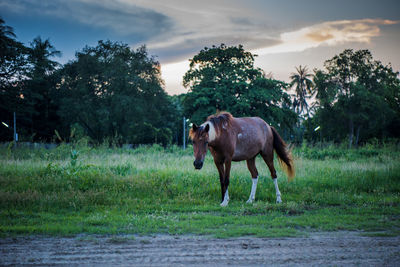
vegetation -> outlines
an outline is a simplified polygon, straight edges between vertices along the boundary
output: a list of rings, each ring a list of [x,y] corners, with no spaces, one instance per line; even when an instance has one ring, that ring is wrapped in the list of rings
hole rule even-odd
[[[1,47],[0,62],[0,120],[11,126],[16,112],[19,137],[20,141],[67,142],[87,136],[91,144],[132,144],[136,145],[157,143],[166,146],[172,143],[182,143],[182,118],[186,116],[191,122],[200,123],[218,110],[226,110],[237,116],[259,116],[277,129],[286,140],[300,144],[305,139],[310,142],[322,141],[340,143],[347,139],[349,148],[363,144],[374,138],[382,140],[400,137],[400,81],[398,73],[374,59],[368,50],[355,51],[348,49],[326,61],[322,70],[315,69],[312,75],[306,66],[299,66],[291,76],[290,84],[269,78],[262,70],[254,66],[255,55],[245,50],[242,45],[234,46],[221,45],[203,49],[190,60],[189,69],[183,78],[183,84],[189,89],[188,93],[172,97],[168,96],[163,88],[159,64],[153,56],[149,56],[145,46],[134,49],[123,43],[108,41],[99,41],[96,47],[87,46],[76,53],[75,59],[62,66],[52,59],[61,53],[47,40],[36,37],[28,47],[17,41],[13,29],[0,19],[0,43]],[[7,127],[0,126],[0,141],[10,141],[12,133]]]
[[[260,69],[254,67],[254,55],[244,50],[242,46],[234,47],[226,47],[223,43],[220,47],[205,48],[198,53],[191,61],[189,70],[184,77],[184,85],[190,89],[189,93],[185,95],[183,102],[184,106],[184,112],[197,124],[201,123],[211,114],[215,113],[216,110],[226,110],[238,117],[249,116],[258,116],[263,118],[279,130],[284,129],[291,129],[297,120],[296,114],[290,109],[291,101],[288,94],[284,91],[288,86],[283,82],[266,78],[264,72]]]
[[[313,84],[311,78],[313,74],[309,73],[307,67],[302,67],[301,65],[298,67],[296,67],[296,73],[292,73],[290,76],[291,81],[290,86],[295,88],[295,97],[293,103],[293,107],[296,112],[301,116],[304,112],[307,117],[309,114],[309,108],[308,104],[307,99],[309,99],[312,94],[312,90]]]
[[[25,234],[47,234],[66,235],[82,233],[118,234],[123,233],[146,234],[157,233],[180,234],[208,234],[220,237],[248,235],[261,236],[292,236],[305,235],[311,231],[356,230],[371,234],[380,233],[387,235],[398,234],[400,205],[400,156],[398,147],[389,144],[383,148],[371,145],[362,150],[348,150],[338,149],[333,146],[321,149],[305,146],[294,151],[297,177],[289,184],[279,167],[278,174],[283,203],[275,205],[275,191],[266,166],[259,158],[257,164],[261,177],[254,204],[245,204],[251,189],[251,180],[244,162],[234,163],[230,189],[231,200],[228,207],[223,209],[219,205],[219,184],[217,171],[209,154],[202,171],[195,171],[192,165],[193,157],[189,148],[185,151],[173,146],[165,149],[157,145],[128,149],[101,147],[95,149],[82,145],[69,146],[64,144],[53,150],[39,149],[8,149],[3,147],[0,151],[0,231],[2,235]]]
[[[354,51],[347,49],[340,54],[325,62],[325,70],[316,70],[314,78],[316,97],[315,115],[306,122],[308,138],[315,140],[321,138],[327,140],[339,142],[347,138],[349,148],[372,138],[383,139],[389,137],[400,137],[400,120],[400,104],[399,100],[400,86],[399,73],[393,71],[390,65],[385,66],[380,62],[373,59],[371,53],[367,50]],[[320,131],[317,135],[311,130],[320,125]]]
[[[17,125],[20,141],[57,141],[60,145],[52,150],[7,146],[0,147],[0,235],[40,233],[64,235],[82,233],[130,233],[209,234],[221,237],[245,235],[268,236],[297,236],[312,231],[359,230],[374,234],[399,234],[400,153],[397,142],[400,135],[400,81],[398,73],[374,59],[368,50],[346,50],[325,62],[324,68],[311,74],[306,67],[300,66],[289,84],[267,77],[262,70],[254,66],[254,56],[240,45],[228,47],[223,45],[202,49],[192,60],[183,81],[189,93],[171,97],[164,91],[159,64],[143,46],[135,50],[123,43],[101,40],[95,47],[86,47],[76,53],[75,59],[62,66],[52,59],[61,53],[48,41],[37,36],[28,47],[18,41],[12,29],[0,17],[0,121],[0,141],[11,141],[12,132],[2,124],[12,126],[13,112],[17,114]],[[275,191],[264,162],[257,162],[261,177],[254,205],[245,205],[252,184],[244,162],[233,164],[230,188],[231,201],[228,208],[219,207],[219,183],[212,159],[208,157],[201,173],[193,170],[191,148],[183,151],[174,144],[182,144],[182,116],[198,124],[217,110],[226,110],[237,116],[259,116],[279,130],[286,140],[299,144],[294,150],[297,178],[288,184],[282,172],[278,172],[284,203],[275,205]],[[134,149],[122,149],[125,143],[133,144]],[[348,145],[340,145],[345,139]]]
[[[122,145],[123,143],[140,144],[157,143],[165,145],[170,144],[175,136],[180,133],[179,104],[168,96],[164,90],[160,70],[160,65],[154,58],[149,56],[144,45],[134,51],[126,44],[108,41],[99,41],[96,47],[86,47],[81,51],[76,53],[76,58],[62,66],[51,58],[61,55],[51,43],[38,37],[27,47],[16,41],[12,28],[4,25],[4,21],[0,20],[0,40],[2,45],[0,87],[1,121],[12,126],[13,112],[17,113],[18,130],[21,141],[72,141],[71,132],[80,136],[88,136],[92,145],[106,142]],[[12,135],[9,129],[2,126],[0,130],[0,141],[8,141]]]
[[[99,41],[97,47],[87,47],[76,55],[76,60],[66,64],[60,72],[61,81],[59,85],[60,105],[58,113],[64,124],[67,133],[71,124],[83,129],[85,135],[89,136],[91,140],[101,143],[111,138],[119,145],[126,143],[141,144],[156,143],[167,144],[171,143],[173,130],[175,131],[177,120],[174,124],[174,119],[177,115],[174,107],[166,93],[162,88],[159,63],[147,55],[146,47],[142,46],[134,52],[125,44]]]

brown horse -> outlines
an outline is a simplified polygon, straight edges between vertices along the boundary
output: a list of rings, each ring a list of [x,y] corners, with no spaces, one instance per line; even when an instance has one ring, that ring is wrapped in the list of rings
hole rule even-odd
[[[195,159],[194,166],[197,169],[201,169],[208,149],[210,150],[219,173],[221,188],[222,199],[221,206],[226,206],[229,201],[229,195],[228,190],[231,165],[231,161],[247,161],[247,165],[252,177],[252,189],[247,203],[251,203],[255,200],[255,195],[258,179],[258,172],[255,163],[256,156],[260,154],[269,168],[276,190],[276,199],[277,203],[281,203],[281,194],[278,187],[277,177],[273,162],[273,151],[275,150],[281,163],[289,178],[293,178],[295,172],[291,155],[285,143],[274,128],[270,126],[263,120],[257,117],[234,118],[230,113],[225,112],[221,112],[207,117],[207,121],[200,126],[194,124],[189,133],[190,138],[192,139]]]

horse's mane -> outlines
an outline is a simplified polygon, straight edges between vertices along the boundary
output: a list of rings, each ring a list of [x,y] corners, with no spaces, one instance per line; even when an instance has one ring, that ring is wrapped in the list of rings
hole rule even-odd
[[[207,119],[207,121],[210,121],[214,126],[219,136],[220,131],[221,133],[222,128],[227,129],[231,127],[231,124],[234,117],[228,112],[217,112],[216,114],[210,115]]]
[[[210,115],[206,120],[212,123],[217,134],[218,135],[221,133],[222,129],[228,129],[231,127],[231,123],[233,119],[233,116],[228,112],[217,112],[216,114]],[[189,132],[189,138],[193,139],[195,136],[195,130],[194,132],[192,127]],[[200,130],[204,129],[202,128],[204,127],[200,126]]]

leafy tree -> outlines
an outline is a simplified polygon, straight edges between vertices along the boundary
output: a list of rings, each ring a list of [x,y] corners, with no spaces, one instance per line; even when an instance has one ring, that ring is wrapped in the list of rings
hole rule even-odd
[[[250,52],[246,52],[241,45],[228,47],[222,44],[218,47],[204,48],[190,60],[190,69],[184,76],[183,83],[189,90],[183,101],[184,109],[184,113],[190,117],[193,122],[199,123],[205,120],[207,116],[219,110],[224,110],[229,111],[236,116],[259,116],[278,128],[291,128],[298,118],[290,109],[290,98],[288,94],[283,91],[288,87],[286,83],[266,78],[262,70],[254,67],[254,56]]]
[[[388,106],[393,116],[386,116],[385,121],[385,125],[387,125],[384,129],[385,132],[381,133],[381,136],[385,136],[400,137],[400,85],[399,72],[394,72],[390,64],[386,66],[382,65],[379,61],[374,72],[374,88],[380,88],[377,91],[381,98],[383,98],[385,102]],[[383,92],[383,95],[380,94]]]
[[[321,130],[326,138],[339,141],[347,136],[350,148],[353,144],[357,145],[359,141],[374,137],[382,138],[391,134],[389,129],[394,129],[393,125],[398,125],[399,121],[396,119],[400,105],[396,97],[399,93],[400,88],[399,84],[398,73],[394,73],[390,65],[385,66],[380,62],[373,59],[371,53],[367,50],[362,50],[354,51],[350,49],[346,49],[340,54],[325,62],[324,64],[326,71],[320,70],[316,70],[314,79],[317,103],[319,106],[313,121],[321,126]]]
[[[5,25],[5,21],[0,16],[0,118],[2,122],[7,122],[12,125],[13,112],[15,112],[21,109],[22,101],[20,97],[21,91],[21,81],[24,77],[26,66],[27,48],[21,43],[16,40],[16,36],[12,27]],[[0,140],[10,140],[12,136],[10,129],[6,129],[2,124],[0,127]]]
[[[320,107],[321,108],[327,108],[333,105],[337,91],[336,84],[331,78],[331,76],[321,70],[315,69],[313,77],[313,86],[314,84],[313,90],[315,93],[316,101],[316,105]]]
[[[295,98],[293,102],[293,105],[297,114],[302,115],[305,111],[305,114],[308,118],[309,112],[309,108],[307,100],[312,95],[312,91],[313,83],[311,79],[313,75],[309,73],[307,67],[302,67],[301,65],[298,67],[296,67],[296,73],[292,73],[290,77],[291,81],[290,83],[290,87],[294,87],[296,93]]]
[[[160,74],[160,64],[152,58],[148,56],[146,48],[143,46],[134,51],[126,44],[108,41],[99,41],[96,47],[85,47],[82,52],[78,52],[74,61],[66,64],[61,72],[61,80],[59,85],[62,95],[59,113],[66,125],[64,131],[73,125],[79,125],[94,142],[114,141],[118,144],[126,143],[170,143],[172,139],[172,131],[174,127],[175,111],[170,99],[162,88],[163,84]]]

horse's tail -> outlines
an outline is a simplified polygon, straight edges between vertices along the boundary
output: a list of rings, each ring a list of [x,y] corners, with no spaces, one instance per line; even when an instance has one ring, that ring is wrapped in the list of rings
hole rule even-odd
[[[288,177],[289,182],[293,180],[295,175],[295,172],[294,165],[291,153],[283,139],[280,137],[278,133],[274,127],[271,127],[273,135],[273,147],[275,150],[278,156],[279,162],[281,166],[286,173]]]

